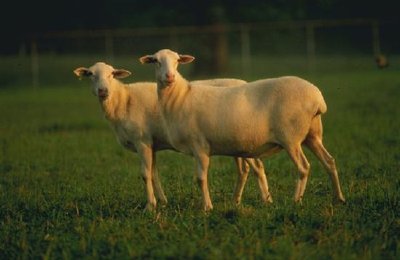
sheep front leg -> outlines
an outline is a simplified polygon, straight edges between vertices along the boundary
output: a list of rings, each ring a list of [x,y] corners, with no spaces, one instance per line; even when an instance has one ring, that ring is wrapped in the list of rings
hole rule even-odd
[[[213,209],[213,206],[210,197],[208,186],[208,176],[207,178],[208,172],[209,163],[210,157],[205,154],[198,154],[194,157],[196,157],[197,165],[197,176],[198,184],[200,188],[202,193],[203,203],[203,210],[205,211],[209,211]]]
[[[272,197],[269,191],[268,183],[263,163],[260,159],[256,158],[252,159],[248,158],[247,160],[246,158],[246,162],[250,164],[253,169],[258,181],[259,186],[263,202],[267,204],[267,203],[271,203],[273,202]]]
[[[138,150],[138,152],[141,158],[141,169],[142,177],[145,183],[145,187],[147,196],[147,199],[146,210],[150,211],[154,211],[156,207],[156,199],[154,193],[153,185],[152,166],[152,160],[153,158],[152,153],[152,148],[148,146],[144,145],[141,145]]]
[[[157,197],[162,204],[166,205],[167,203],[168,202],[162,187],[159,176],[158,171],[156,167],[156,153],[153,152],[152,161],[152,170],[153,174],[152,179],[153,183],[153,187],[157,196]]]

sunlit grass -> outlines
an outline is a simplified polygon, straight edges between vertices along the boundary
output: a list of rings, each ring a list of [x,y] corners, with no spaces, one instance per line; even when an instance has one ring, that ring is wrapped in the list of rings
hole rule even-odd
[[[233,206],[232,199],[236,170],[230,158],[216,157],[212,159],[210,173],[210,189],[215,208],[210,214],[204,214],[200,209],[201,194],[194,180],[194,162],[190,157],[172,152],[161,152],[158,156],[158,167],[169,204],[153,214],[143,212],[146,196],[140,175],[138,157],[119,146],[86,82],[79,82],[34,88],[23,87],[0,89],[0,259],[32,258],[185,258],[237,258],[398,259],[400,247],[400,176],[400,138],[398,134],[400,113],[398,102],[400,95],[400,75],[393,69],[379,71],[371,69],[303,75],[322,89],[328,104],[328,112],[324,117],[325,145],[336,159],[344,193],[348,202],[344,205],[333,204],[331,184],[327,175],[311,153],[306,153],[313,167],[302,206],[292,203],[296,178],[295,169],[285,152],[264,160],[274,203],[268,206],[262,205],[256,179],[251,175],[244,191],[243,206]]]

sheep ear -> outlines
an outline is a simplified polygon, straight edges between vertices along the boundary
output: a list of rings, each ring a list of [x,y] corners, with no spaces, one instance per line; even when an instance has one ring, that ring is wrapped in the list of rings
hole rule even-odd
[[[157,62],[157,59],[152,55],[146,55],[140,58],[139,57],[139,61],[143,64],[148,63],[153,63]]]
[[[195,58],[193,56],[189,55],[179,55],[179,59],[178,62],[182,64],[184,64],[192,62]]]
[[[83,77],[88,77],[92,75],[93,74],[88,68],[80,67],[78,68],[73,71],[75,75],[79,77],[81,79]]]
[[[117,69],[112,72],[112,73],[114,77],[114,78],[118,78],[119,79],[129,77],[127,76],[131,75],[131,72],[123,69]]]

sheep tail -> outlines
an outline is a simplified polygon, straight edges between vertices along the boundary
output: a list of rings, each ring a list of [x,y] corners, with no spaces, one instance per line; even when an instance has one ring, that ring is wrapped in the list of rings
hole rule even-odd
[[[327,109],[327,106],[325,101],[321,93],[319,93],[318,107],[316,115],[322,114],[326,113]]]

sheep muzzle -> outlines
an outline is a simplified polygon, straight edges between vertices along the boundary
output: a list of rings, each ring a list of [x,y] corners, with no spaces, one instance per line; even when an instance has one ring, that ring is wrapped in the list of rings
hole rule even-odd
[[[105,99],[108,97],[108,90],[106,89],[99,89],[98,88],[97,95],[99,98],[104,100]]]

